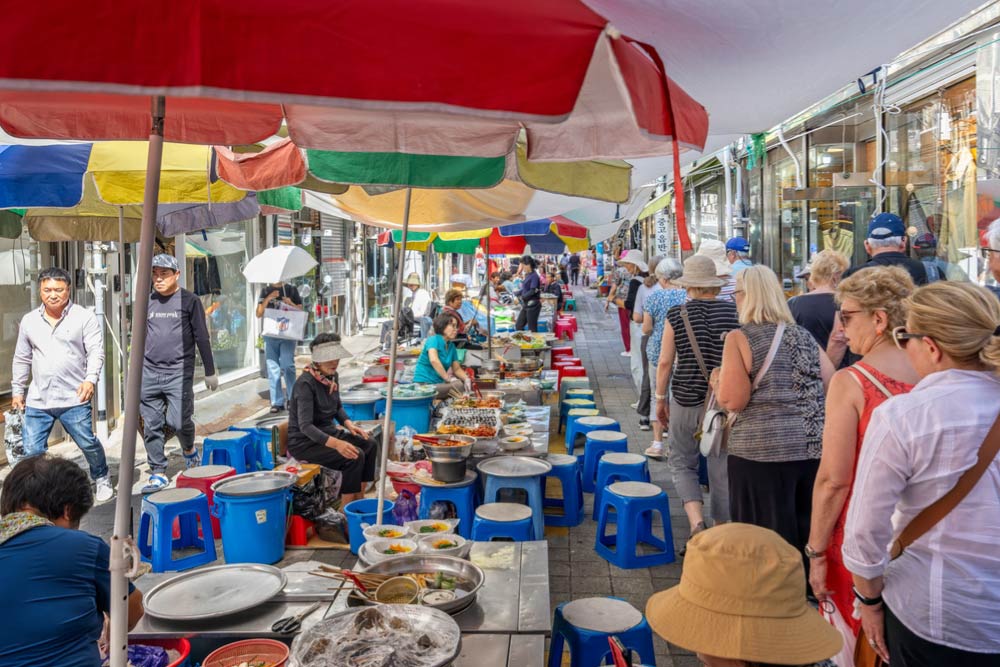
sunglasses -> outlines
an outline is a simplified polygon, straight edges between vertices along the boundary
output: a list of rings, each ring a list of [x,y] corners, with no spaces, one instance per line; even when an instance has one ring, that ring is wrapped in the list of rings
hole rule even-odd
[[[840,309],[839,311],[841,320],[844,327],[848,326],[850,322],[852,317],[866,311],[862,310],[850,310]]]
[[[987,247],[982,247],[979,249],[981,255],[983,259],[988,260],[990,259],[990,253],[996,253],[1000,254],[1000,250],[995,249]]]
[[[893,341],[897,347],[902,350],[905,349],[909,341],[915,339],[923,339],[928,337],[923,334],[913,333],[907,332],[905,326],[900,326],[893,329],[891,333]]]

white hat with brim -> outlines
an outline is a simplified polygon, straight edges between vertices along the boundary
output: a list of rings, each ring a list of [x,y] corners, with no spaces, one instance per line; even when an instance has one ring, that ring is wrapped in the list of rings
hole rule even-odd
[[[772,664],[804,665],[823,661],[839,653],[843,643],[842,634],[806,603],[804,570],[799,553],[773,531],[748,524],[732,523],[717,526],[698,534],[689,541],[680,583],[670,589],[654,594],[647,602],[645,614],[652,629],[665,640],[690,651],[720,658]]]
[[[671,281],[673,285],[685,288],[693,288],[702,287],[706,288],[723,287],[728,281],[717,277],[715,265],[709,257],[695,254],[684,261],[682,276]]]
[[[408,275],[404,281],[403,285],[414,285],[421,286],[422,282],[419,274],[414,272]]]
[[[619,261],[619,263],[629,263],[638,267],[641,272],[648,272],[648,266],[643,257],[642,252],[636,249],[629,249]]]
[[[312,349],[311,354],[313,363],[321,363],[348,358],[353,356],[341,343],[335,342],[328,342],[319,345]]]
[[[732,274],[732,266],[727,259],[725,246],[721,241],[714,239],[705,239],[700,244],[696,254],[708,257],[714,262],[716,269],[716,275],[721,276],[727,276]]]

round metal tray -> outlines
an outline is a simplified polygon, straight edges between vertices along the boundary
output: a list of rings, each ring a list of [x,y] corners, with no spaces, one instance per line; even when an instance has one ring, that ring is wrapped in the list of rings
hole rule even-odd
[[[287,580],[285,574],[279,569],[268,565],[256,564],[228,564],[193,570],[179,575],[159,584],[146,593],[143,600],[146,614],[160,619],[178,621],[192,621],[219,618],[251,609],[271,599],[283,589]]]
[[[455,614],[464,610],[473,604],[485,579],[482,569],[470,561],[455,557],[430,554],[415,554],[392,558],[366,567],[364,572],[379,574],[397,574],[439,572],[461,577],[472,582],[473,588],[466,595],[450,601],[427,606],[451,614]],[[367,602],[353,595],[349,599],[349,605],[380,604],[375,602]]]
[[[478,469],[481,474],[510,478],[538,476],[548,474],[552,468],[551,464],[541,459],[522,456],[507,456],[487,459],[478,464]]]

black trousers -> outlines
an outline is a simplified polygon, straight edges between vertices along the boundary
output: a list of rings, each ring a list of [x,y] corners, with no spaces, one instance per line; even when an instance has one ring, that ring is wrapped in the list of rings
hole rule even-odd
[[[302,442],[289,442],[288,450],[299,461],[316,464],[342,472],[341,492],[345,494],[361,492],[363,484],[375,480],[375,467],[378,461],[378,443],[373,439],[359,437],[348,431],[335,426],[319,427],[329,435],[348,442],[358,448],[359,454],[356,459],[347,459],[334,449],[310,441]]]
[[[650,377],[650,366],[647,354],[647,348],[650,335],[643,335],[641,339],[640,347],[642,367],[642,376],[640,392],[637,409],[640,418],[640,422],[648,422],[651,416],[650,410],[651,410],[652,385],[655,384],[655,378]]]
[[[535,306],[523,306],[518,315],[515,325],[515,331],[523,331],[526,325],[531,332],[538,332],[538,321],[541,309],[541,304],[539,300]]]
[[[933,643],[913,633],[894,615],[889,607],[885,604],[885,630],[887,647],[892,667],[995,667],[1000,664],[1000,654],[987,654],[970,652]]]
[[[746,459],[730,454],[728,458],[728,475],[730,495],[730,509],[732,521],[751,524],[774,530],[802,554],[809,536],[813,487],[820,460],[805,460],[785,462],[759,462]]]
[[[581,268],[577,267],[570,270],[571,274],[572,285],[577,285],[580,273],[580,269]]]
[[[143,376],[139,410],[144,422],[143,441],[151,471],[156,474],[162,474],[167,470],[168,463],[164,453],[166,439],[164,429],[166,424],[175,432],[184,452],[189,452],[194,448],[195,442],[193,375],[182,370],[167,372],[143,368]]]

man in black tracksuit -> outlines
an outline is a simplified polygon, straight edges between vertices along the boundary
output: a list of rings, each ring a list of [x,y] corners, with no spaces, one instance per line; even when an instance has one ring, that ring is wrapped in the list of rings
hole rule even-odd
[[[195,429],[193,420],[194,404],[193,380],[195,365],[195,346],[200,353],[205,372],[205,385],[213,391],[219,388],[203,306],[199,298],[178,285],[179,264],[173,255],[159,254],[152,261],[153,290],[150,294],[140,411],[144,424],[143,438],[151,471],[150,481],[142,491],[150,492],[162,489],[167,485],[164,428],[165,423],[176,432],[188,468],[200,465],[200,458],[194,444]]]

